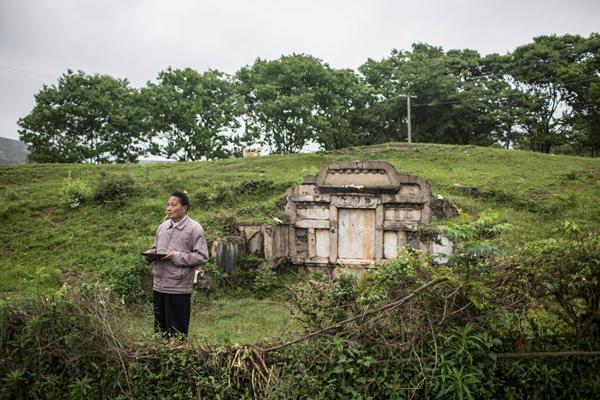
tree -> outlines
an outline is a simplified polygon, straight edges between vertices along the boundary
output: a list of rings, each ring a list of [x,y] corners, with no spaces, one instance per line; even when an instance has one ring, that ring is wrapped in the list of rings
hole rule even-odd
[[[101,163],[113,161],[120,162],[135,162],[138,156],[144,152],[143,143],[145,139],[142,121],[135,116],[140,114],[140,108],[136,98],[136,91],[128,86],[128,81],[114,78],[107,75],[88,75],[81,71],[75,72],[69,70],[59,78],[57,85],[45,86],[35,97],[36,103],[32,111],[18,122],[21,141],[29,144],[30,149],[29,160],[33,162],[90,162]]]
[[[241,113],[241,104],[234,85],[222,71],[210,70],[201,74],[191,68],[182,69],[168,69],[158,74],[157,84],[149,82],[142,91],[142,95],[148,107],[150,128],[155,139],[151,152],[168,157],[176,157],[179,161],[221,158],[229,157],[233,151],[230,145],[233,132],[239,125],[238,117]]]
[[[319,88],[315,111],[316,122],[315,139],[323,149],[328,150],[339,149],[350,146],[360,144],[369,133],[364,128],[363,122],[366,117],[371,97],[369,87],[351,70],[345,70],[327,69],[325,84]]]
[[[246,142],[267,145],[273,153],[293,153],[299,151],[310,142],[316,142],[326,149],[338,148],[353,144],[355,140],[351,122],[360,101],[355,95],[360,92],[360,80],[351,70],[334,70],[314,57],[303,55],[290,55],[271,61],[258,60],[251,66],[242,68],[237,74],[246,107]]]
[[[592,33],[588,39],[576,37],[572,40],[567,40],[570,50],[574,53],[572,62],[565,68],[561,68],[558,75],[557,83],[561,86],[565,100],[572,109],[570,122],[573,128],[572,135],[573,145],[585,149],[593,156],[597,156],[600,152],[600,34]],[[560,36],[554,40],[561,40]]]
[[[425,142],[473,144],[487,145],[494,142],[493,133],[498,123],[494,111],[498,101],[496,94],[502,85],[501,81],[492,75],[485,73],[480,55],[473,50],[452,50],[446,53],[441,48],[423,44],[414,44],[411,51],[393,51],[389,57],[378,62],[370,60],[359,68],[373,91],[373,99],[370,109],[371,116],[367,121],[371,135],[367,144],[393,140],[403,141],[407,138],[406,117],[406,94],[416,95],[417,99],[413,104],[413,118],[411,122],[413,127],[415,140]]]
[[[506,57],[504,79],[523,94],[517,97],[513,105],[517,113],[517,121],[523,133],[519,146],[532,150],[548,153],[554,148],[569,142],[571,109],[565,100],[565,91],[559,82],[563,71],[570,69],[577,61],[578,55],[576,49],[582,40],[580,36],[566,35],[561,37],[553,36],[544,36],[536,37],[532,43],[519,47]]]

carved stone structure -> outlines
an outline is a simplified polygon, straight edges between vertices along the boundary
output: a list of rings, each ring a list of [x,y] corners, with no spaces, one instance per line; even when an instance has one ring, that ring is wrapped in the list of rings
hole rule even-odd
[[[431,217],[431,191],[426,181],[416,176],[398,174],[392,165],[382,161],[335,162],[328,165],[315,176],[306,176],[302,185],[288,191],[285,212],[290,221],[289,253],[292,263],[309,267],[323,266],[367,268],[398,257],[398,248],[405,246],[420,248],[419,233],[422,224],[429,222]]]
[[[398,257],[399,248],[406,246],[427,250],[430,244],[421,242],[420,233],[422,226],[430,221],[432,196],[428,183],[420,177],[397,173],[393,166],[383,161],[331,162],[315,176],[306,176],[303,183],[287,192],[285,211],[289,221],[283,224],[256,226],[240,226],[240,233],[246,244],[246,253],[264,256],[267,264],[274,265],[286,260],[312,272],[324,268],[338,270],[351,269],[362,270]]]

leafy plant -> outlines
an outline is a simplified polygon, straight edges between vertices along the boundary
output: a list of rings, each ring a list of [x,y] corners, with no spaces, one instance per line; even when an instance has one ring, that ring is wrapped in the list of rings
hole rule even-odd
[[[94,199],[101,203],[107,203],[124,204],[128,198],[137,194],[139,190],[133,177],[129,175],[125,175],[102,173],[101,174],[95,194]]]
[[[443,225],[438,226],[438,232],[447,237],[457,245],[457,250],[451,259],[462,258],[471,263],[476,262],[480,259],[489,258],[497,254],[501,253],[501,249],[491,240],[500,234],[511,230],[513,226],[502,219],[498,213],[491,212],[489,213],[480,213],[476,219],[472,220],[468,214],[460,213],[457,221],[450,221]]]
[[[266,297],[269,292],[276,286],[277,282],[277,275],[269,266],[262,265],[256,270],[256,274],[253,286],[254,292],[258,298],[262,298]]]
[[[494,372],[496,363],[496,355],[493,350],[501,345],[501,341],[484,331],[477,331],[472,323],[468,323],[463,327],[454,327],[446,334],[441,335],[442,345],[437,356],[437,365],[430,370],[433,376],[432,389],[437,398],[466,399],[480,398],[489,396],[485,382],[485,378]]]
[[[61,195],[63,204],[72,209],[78,208],[81,204],[90,199],[90,197],[92,194],[92,190],[90,186],[85,182],[79,179],[67,178],[62,186]]]
[[[554,311],[561,319],[569,324],[579,338],[600,333],[600,236],[593,232],[579,232],[572,224],[566,223],[563,228],[570,234],[560,238],[553,238],[536,241],[526,245],[521,253],[515,258],[519,265],[518,272],[530,282],[528,296],[534,304],[542,301],[548,309]]]

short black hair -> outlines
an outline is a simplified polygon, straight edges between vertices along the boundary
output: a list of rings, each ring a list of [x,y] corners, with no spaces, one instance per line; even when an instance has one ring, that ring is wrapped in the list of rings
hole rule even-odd
[[[181,205],[187,207],[187,211],[189,211],[189,199],[186,193],[184,192],[178,191],[176,191],[171,193],[170,197],[175,197],[179,198]]]

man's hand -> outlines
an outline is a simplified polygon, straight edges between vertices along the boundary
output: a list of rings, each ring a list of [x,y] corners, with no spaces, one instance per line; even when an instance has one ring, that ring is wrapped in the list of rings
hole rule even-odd
[[[155,259],[156,248],[152,248],[145,251],[144,252],[144,256],[146,260],[146,262],[150,263],[154,261]]]
[[[166,251],[168,252],[163,256],[161,260],[166,261],[172,261],[173,254],[174,253],[170,251]]]

